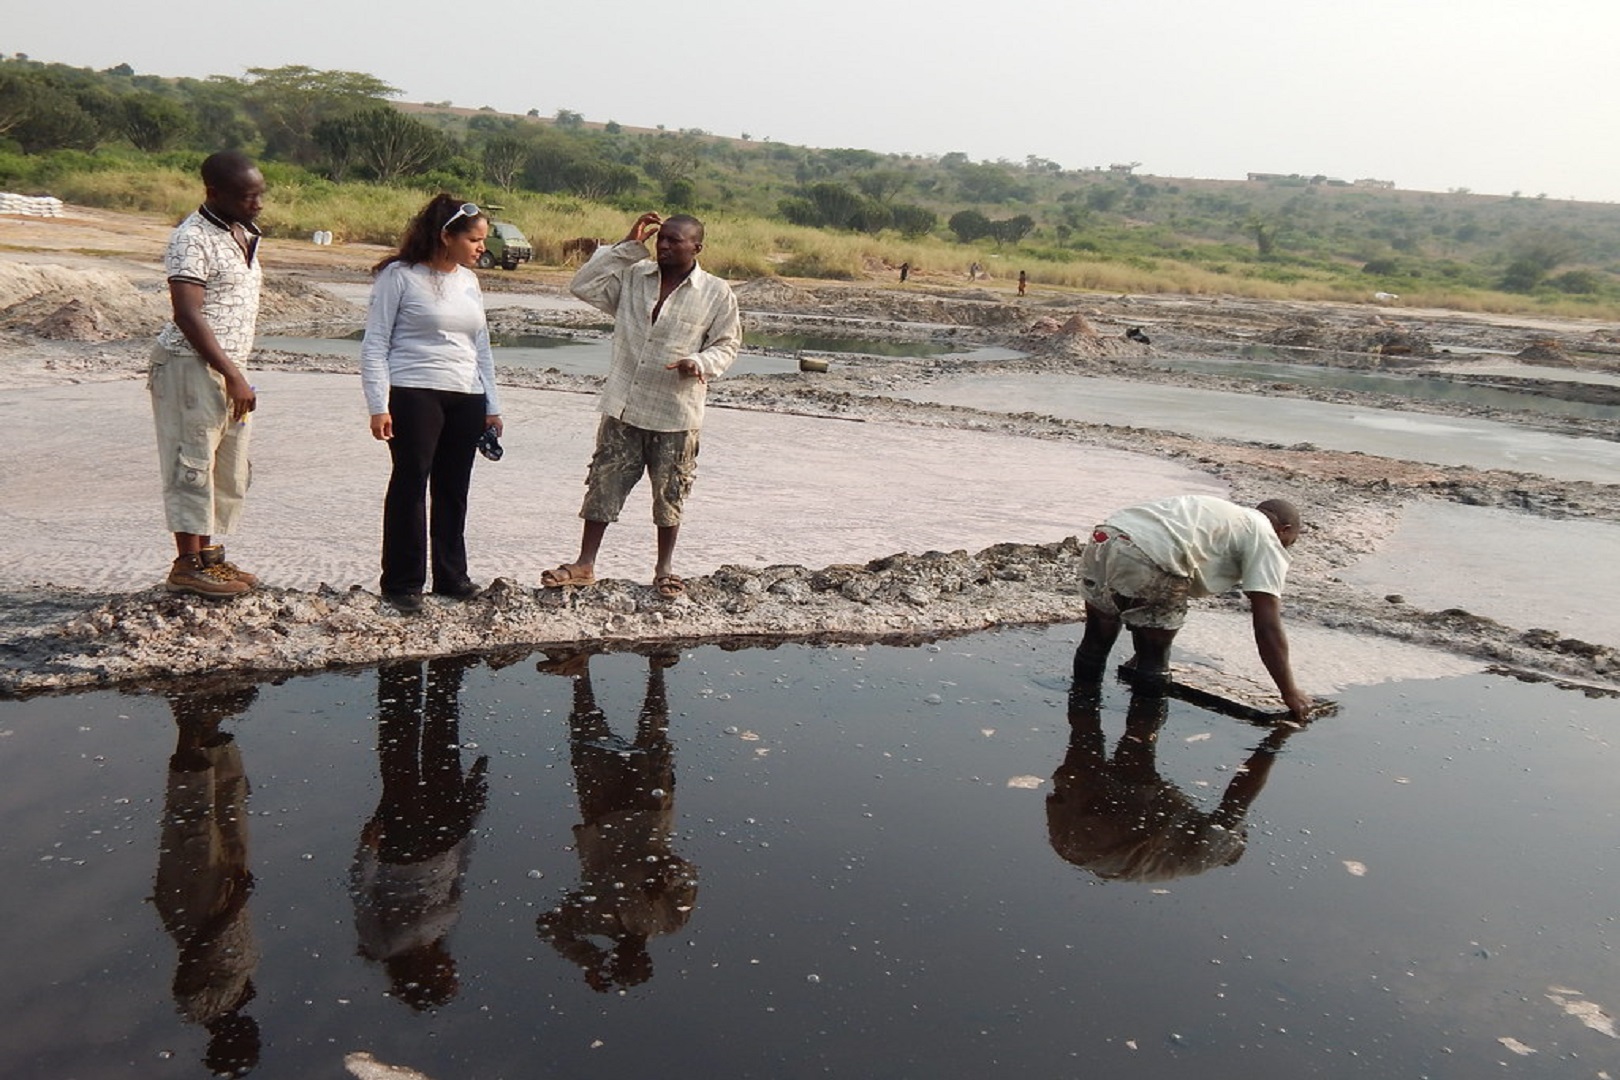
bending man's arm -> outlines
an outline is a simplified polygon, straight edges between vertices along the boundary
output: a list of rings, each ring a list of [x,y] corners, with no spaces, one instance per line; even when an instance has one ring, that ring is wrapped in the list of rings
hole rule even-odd
[[[1281,619],[1281,602],[1279,597],[1271,593],[1247,592],[1251,607],[1255,641],[1261,660],[1272,678],[1284,703],[1296,721],[1305,722],[1312,700],[1300,691],[1295,684],[1290,664],[1288,643]]]

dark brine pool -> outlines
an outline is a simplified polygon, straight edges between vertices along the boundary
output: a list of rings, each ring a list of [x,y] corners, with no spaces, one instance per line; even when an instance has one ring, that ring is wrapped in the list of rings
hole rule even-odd
[[[433,1077],[985,1077],[1600,1076],[1615,1069],[1617,804],[1614,702],[1486,675],[1351,690],[1338,715],[1288,737],[1175,702],[1131,701],[1118,685],[1071,716],[1065,688],[1073,628],[976,635],[924,647],[699,648],[658,657],[624,653],[542,665],[543,656],[413,662],[250,687],[198,683],[166,694],[99,693],[0,703],[0,974],[0,1075],[23,1077],[341,1076],[346,1055],[362,1052]]]

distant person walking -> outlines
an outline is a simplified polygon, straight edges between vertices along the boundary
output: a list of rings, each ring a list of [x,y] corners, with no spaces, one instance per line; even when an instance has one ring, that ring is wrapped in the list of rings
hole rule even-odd
[[[903,262],[899,268],[899,279],[902,284],[907,281],[911,268],[909,262]]]
[[[654,588],[668,600],[685,593],[685,582],[673,572],[673,557],[686,499],[694,482],[708,380],[724,373],[734,361],[742,338],[737,302],[727,282],[704,271],[696,261],[704,241],[703,223],[686,214],[664,219],[650,211],[638,217],[621,243],[599,249],[576,273],[570,285],[572,294],[615,317],[612,358],[597,408],[602,414],[586,479],[586,494],[579,516],[585,521],[577,559],[542,574],[543,587],[591,585],[595,582],[594,565],[608,524],[617,520],[626,498],[644,472],[650,477],[657,542]],[[656,257],[649,260],[644,242],[656,233]]]
[[[1026,296],[1027,282],[1027,272],[1020,270],[1017,282],[1017,295],[1021,297]]]
[[[173,318],[160,330],[149,362],[148,389],[152,403],[166,520],[178,551],[164,585],[168,590],[212,597],[233,597],[257,585],[258,578],[229,562],[215,537],[232,533],[242,513],[249,482],[250,419],[258,400],[243,370],[254,343],[262,270],[256,257],[261,234],[255,224],[266,188],[262,175],[247,156],[232,151],[213,154],[200,166],[206,200],[174,230],[164,258]]]
[[[1256,649],[1294,719],[1306,720],[1312,701],[1295,686],[1281,614],[1281,595],[1289,562],[1287,550],[1299,536],[1300,516],[1291,502],[1269,499],[1250,509],[1213,496],[1183,495],[1116,511],[1094,529],[1081,557],[1081,586],[1086,615],[1085,628],[1073,662],[1076,684],[1100,683],[1109,653],[1123,625],[1130,628],[1136,652],[1126,664],[1138,688],[1168,688],[1170,646],[1185,620],[1188,598],[1221,594],[1236,587],[1249,597]]]
[[[411,220],[398,251],[377,263],[361,354],[361,379],[373,437],[388,444],[393,466],[384,501],[380,589],[385,599],[405,614],[419,611],[431,563],[433,593],[461,601],[479,593],[468,573],[464,533],[474,451],[487,428],[497,439],[503,431],[481,288],[472,267],[483,252],[489,220],[477,206],[440,193]]]

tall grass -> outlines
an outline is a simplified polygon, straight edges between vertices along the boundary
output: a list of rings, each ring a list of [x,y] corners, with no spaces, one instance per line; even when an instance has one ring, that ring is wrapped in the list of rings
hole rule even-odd
[[[149,212],[177,221],[196,208],[201,198],[200,181],[177,170],[167,169],[109,171],[71,172],[52,183],[52,191],[66,202],[123,211]]]
[[[317,230],[332,231],[335,243],[367,243],[394,246],[399,242],[406,224],[429,199],[426,193],[393,187],[351,184],[322,185],[271,185],[267,190],[261,225],[274,235],[306,236]]]

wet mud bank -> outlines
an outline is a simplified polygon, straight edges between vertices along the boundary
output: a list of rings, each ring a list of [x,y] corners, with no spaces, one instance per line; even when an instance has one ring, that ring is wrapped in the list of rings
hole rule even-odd
[[[689,581],[686,595],[669,601],[647,586],[610,578],[588,588],[536,589],[500,578],[479,597],[464,603],[429,597],[423,614],[403,616],[369,591],[263,589],[226,603],[157,591],[85,599],[81,609],[60,601],[30,626],[14,628],[0,655],[0,694],[13,695],[151,682],[230,669],[267,676],[370,664],[389,659],[558,647],[626,649],[647,643],[761,645],[790,641],[915,643],[999,626],[1074,622],[1084,615],[1077,582],[1080,542],[1074,538],[1045,545],[1002,544],[977,552],[931,552],[821,568],[728,566]],[[1542,630],[1519,631],[1459,609],[1423,612],[1393,597],[1373,598],[1323,576],[1301,579],[1288,595],[1289,620],[1432,647],[1603,694],[1620,691],[1620,658],[1614,650]],[[1210,603],[1245,611],[1238,596]]]

